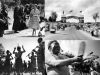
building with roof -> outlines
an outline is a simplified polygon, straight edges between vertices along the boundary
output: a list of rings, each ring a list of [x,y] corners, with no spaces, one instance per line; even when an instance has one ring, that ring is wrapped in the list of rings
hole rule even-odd
[[[81,14],[83,13],[73,14],[69,14],[65,15],[63,10],[63,15],[61,17],[61,22],[63,20],[64,21],[69,19],[73,19],[71,18],[78,20],[79,22],[80,23],[84,23],[84,15]]]

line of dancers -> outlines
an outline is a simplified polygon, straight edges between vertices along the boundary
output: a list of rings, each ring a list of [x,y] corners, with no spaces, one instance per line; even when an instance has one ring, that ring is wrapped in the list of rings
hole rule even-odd
[[[25,73],[30,73],[32,75],[32,73],[35,73],[35,75],[37,71],[38,72],[42,73],[42,75],[46,74],[45,73],[45,72],[44,68],[45,70],[44,63],[44,43],[42,38],[39,38],[38,40],[39,46],[35,46],[37,47],[31,51],[26,57],[27,57],[31,60],[27,62],[29,63],[26,63],[26,61],[22,59],[23,52],[24,54],[26,51],[23,45],[21,46],[23,47],[19,46],[15,47],[13,51],[13,53],[10,52],[10,50],[7,50],[5,54],[0,55],[0,74],[10,75],[12,73],[19,75]],[[12,63],[11,59],[12,60],[15,59],[15,63]],[[15,56],[16,57],[12,57],[12,54],[14,54]],[[39,50],[36,50],[37,49]]]

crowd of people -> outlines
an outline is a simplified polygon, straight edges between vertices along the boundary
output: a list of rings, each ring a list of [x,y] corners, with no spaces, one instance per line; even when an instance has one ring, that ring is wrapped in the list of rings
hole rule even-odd
[[[31,28],[33,30],[32,35],[32,36],[36,36],[36,30],[41,30],[41,28],[39,24],[45,20],[44,17],[44,6],[42,5],[32,4],[32,3],[24,5],[18,3],[14,6],[11,6],[13,7],[9,8],[9,6],[1,2],[0,3],[0,32],[1,38],[3,36],[4,32],[4,30],[8,29],[8,24],[9,26],[8,19],[10,19],[10,17],[8,17],[8,12],[10,11],[7,11],[12,8],[12,10],[14,14],[13,15],[13,19],[14,19],[12,28],[14,31],[16,33],[21,30],[28,28]],[[28,19],[28,24],[27,22]]]
[[[30,59],[27,63],[26,61],[22,59],[22,55],[26,52],[27,52],[22,44],[22,47],[18,45],[18,46],[14,48],[13,53],[10,52],[10,50],[6,50],[6,53],[3,49],[2,51],[3,47],[0,46],[0,74],[9,75],[12,73],[16,74],[14,75],[18,74],[19,75],[25,73],[30,73],[30,75],[34,74],[33,73],[37,74],[35,73],[38,72],[42,73],[42,75],[45,75],[44,59],[44,42],[42,38],[39,38],[38,41],[39,45],[37,46],[36,47],[36,48],[31,51],[26,57],[28,57]],[[14,58],[15,62],[13,64],[12,61]],[[12,56],[14,53],[15,57]],[[3,46],[2,43],[1,45]],[[36,50],[37,49],[39,50]]]
[[[99,34],[99,30],[100,26],[99,27],[100,23],[99,22],[95,23],[93,23],[89,22],[91,23],[86,23],[82,26],[82,30],[87,32],[91,34],[91,36],[98,37],[100,36]]]

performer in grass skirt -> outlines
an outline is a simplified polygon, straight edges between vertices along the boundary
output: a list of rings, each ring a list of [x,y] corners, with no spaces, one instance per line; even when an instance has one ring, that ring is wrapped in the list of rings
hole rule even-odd
[[[28,25],[28,27],[33,29],[32,36],[36,36],[36,30],[39,30],[39,16],[40,12],[37,8],[36,5],[32,5],[31,11],[30,14],[30,19]]]
[[[6,54],[5,59],[4,67],[6,67],[4,69],[6,74],[10,75],[11,68],[10,64],[11,66],[11,59],[14,59],[10,57],[12,56],[10,55],[12,55],[8,49],[6,52],[7,56]]]
[[[38,67],[38,71],[42,73],[42,75],[45,75],[45,71],[44,60],[45,62],[44,58],[45,58],[44,54],[45,46],[44,47],[45,44],[42,38],[38,38],[38,45],[39,43],[37,54],[37,61]]]
[[[22,65],[23,67],[22,62],[22,55],[25,51],[24,47],[22,45],[23,51],[21,51],[21,47],[19,46],[18,45],[17,50],[19,52],[15,52],[16,48],[14,48],[13,54],[15,54],[15,69],[18,74],[20,74],[22,71]]]
[[[36,59],[35,52],[37,52],[33,49],[31,53],[28,54],[29,59],[31,59],[31,63],[29,64],[31,64],[30,69],[31,75],[33,71],[35,74],[36,72]]]
[[[28,66],[27,70],[30,74],[31,72],[31,61],[28,61]]]

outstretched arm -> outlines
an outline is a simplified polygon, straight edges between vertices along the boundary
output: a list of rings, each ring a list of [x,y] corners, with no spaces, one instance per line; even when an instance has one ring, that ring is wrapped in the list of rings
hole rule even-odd
[[[72,64],[73,62],[77,62],[80,58],[81,57],[76,57],[72,58],[62,59],[56,60],[55,57],[54,58],[51,54],[47,54],[47,56],[45,56],[45,62],[47,65],[54,66],[63,66],[67,65],[65,66]]]
[[[22,53],[26,52],[23,45],[22,44],[22,49],[23,49]]]
[[[13,53],[13,54],[17,53],[15,52],[16,48],[15,46]]]
[[[52,60],[46,61],[47,66],[48,65],[55,66],[61,66],[70,65],[72,63],[77,61],[77,58],[67,58],[69,59],[57,60]]]

